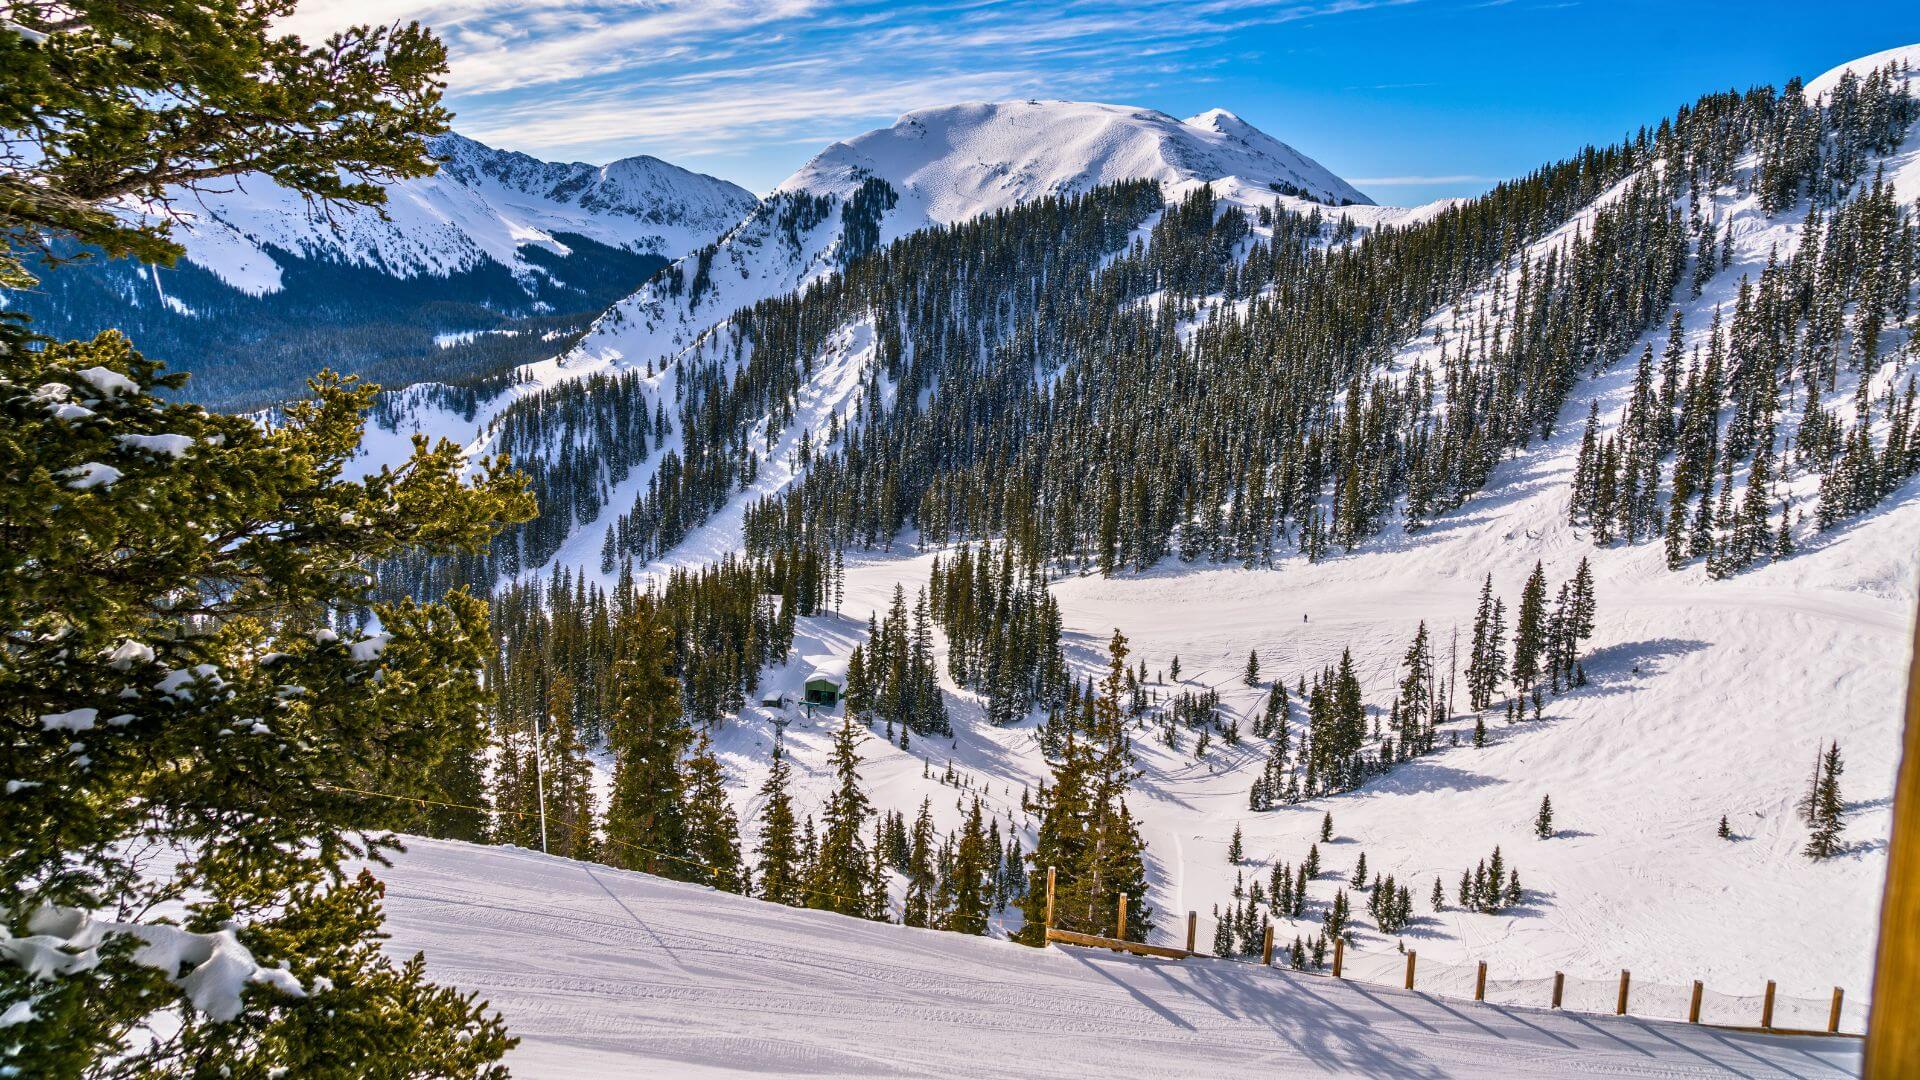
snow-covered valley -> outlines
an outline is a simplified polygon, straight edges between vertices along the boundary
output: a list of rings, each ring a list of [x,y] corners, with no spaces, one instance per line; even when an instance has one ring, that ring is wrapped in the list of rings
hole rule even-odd
[[[1464,971],[1483,960],[1502,978],[1608,978],[1622,968],[1669,997],[1699,978],[1715,993],[1751,998],[1772,978],[1786,997],[1822,1003],[1841,986],[1851,1030],[1864,1016],[1898,742],[1901,688],[1915,602],[1920,486],[1910,480],[1867,516],[1825,533],[1804,529],[1795,555],[1721,580],[1698,565],[1670,572],[1657,543],[1595,545],[1567,516],[1589,406],[1609,435],[1634,391],[1634,357],[1667,342],[1664,322],[1569,394],[1550,437],[1506,457],[1479,493],[1417,533],[1391,527],[1353,552],[1313,561],[1291,554],[1259,568],[1166,560],[1149,570],[1103,578],[1054,569],[1077,675],[1103,670],[1105,637],[1119,628],[1151,671],[1150,696],[1213,689],[1241,729],[1249,728],[1275,677],[1292,687],[1350,651],[1375,723],[1386,713],[1417,626],[1432,633],[1444,682],[1459,671],[1482,580],[1512,598],[1536,563],[1556,582],[1590,559],[1598,602],[1597,629],[1581,660],[1590,684],[1547,700],[1542,717],[1509,724],[1490,712],[1485,747],[1473,746],[1474,715],[1461,702],[1439,731],[1440,748],[1350,792],[1257,812],[1248,803],[1266,741],[1172,749],[1144,729],[1134,740],[1141,773],[1129,802],[1147,842],[1156,940],[1178,942],[1187,910],[1199,911],[1203,942],[1235,886],[1302,859],[1328,813],[1335,823],[1312,899],[1330,901],[1358,859],[1414,888],[1416,920],[1397,934],[1359,927],[1354,962],[1394,963],[1402,946]],[[834,272],[847,235],[840,209],[869,177],[886,177],[901,201],[879,217],[878,243],[1037,196],[1130,175],[1159,180],[1172,195],[1212,181],[1227,205],[1315,207],[1367,229],[1420,220],[1437,208],[1400,211],[1365,205],[1311,162],[1219,112],[1185,123],[1103,107],[1030,104],[938,110],[826,150],[717,245],[616,307],[573,352],[526,370],[528,380],[465,424],[423,405],[410,425],[489,448],[488,425],[512,399],[592,374],[645,369],[651,401],[679,401],[686,358],[727,348],[723,317],[737,307]],[[974,794],[1012,835],[1033,836],[1021,799],[1048,778],[1033,719],[1004,728],[986,724],[983,698],[945,680],[957,733],[901,749],[876,733],[864,741],[862,775],[879,810],[911,815],[926,798],[942,831],[958,827]],[[798,481],[797,440],[849,415],[876,352],[870,326],[851,325],[816,358],[754,481],[640,574],[699,567],[741,549],[745,509]],[[910,596],[927,584],[933,556],[908,534],[883,551],[849,550],[840,613],[800,619],[793,660],[762,675],[760,696],[796,693],[811,671],[839,669],[899,586]],[[749,704],[714,734],[749,849],[776,728],[784,731],[800,807],[817,811],[832,785],[827,760],[839,715]],[[1727,233],[1726,265],[1696,297],[1675,296],[1690,349],[1704,347],[1716,312],[1731,311],[1740,285],[1800,244],[1807,209],[1764,213],[1754,197],[1724,193],[1704,209]],[[1836,740],[1846,754],[1847,847],[1836,859],[1803,859],[1806,828],[1794,812],[1821,749]],[[1402,374],[1431,367],[1512,297],[1505,274],[1432,316],[1389,366]],[[582,524],[527,580],[563,571],[611,588],[602,542],[611,517],[652,482],[658,455],[612,485],[602,518]],[[1523,877],[1525,901],[1497,915],[1463,911],[1452,902],[1455,882],[1497,846]],[[1007,140],[1033,113],[1090,136],[1102,149],[1075,168],[1048,154],[1060,140]],[[1914,373],[1917,353],[1903,340],[1889,343],[1868,379],[1873,394],[1899,392]],[[1912,137],[1880,165],[1902,203],[1920,196],[1920,138]],[[1140,157],[1140,126],[1225,141],[1212,159],[1177,140],[1167,157]],[[830,197],[830,211],[791,236],[779,233],[781,196]],[[1620,187],[1529,249],[1536,255],[1570,243]],[[1282,943],[1318,929],[1318,910],[1277,926]],[[1532,819],[1544,796],[1556,809],[1554,836],[1535,838]],[[1779,486],[1810,499],[1813,476],[1788,474]],[[1282,172],[1317,202],[1274,194]],[[1240,677],[1249,650],[1262,661],[1260,687]],[[973,171],[985,146],[1013,164]],[[1018,928],[1017,910],[994,915],[993,935]],[[1226,853],[1238,829],[1248,857],[1236,867]],[[1449,901],[1436,913],[1426,898],[1436,879]],[[1913,49],[1857,61],[1861,73]],[[922,142],[956,149],[929,162]]]

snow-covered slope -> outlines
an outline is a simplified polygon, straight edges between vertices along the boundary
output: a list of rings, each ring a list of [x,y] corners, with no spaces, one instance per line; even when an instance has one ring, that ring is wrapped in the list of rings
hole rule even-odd
[[[431,152],[445,163],[434,176],[392,183],[384,209],[353,208],[320,215],[298,195],[259,178],[239,178],[229,190],[177,204],[189,221],[178,233],[190,261],[214,272],[234,288],[254,294],[276,291],[282,282],[271,248],[311,258],[379,268],[396,277],[452,274],[488,259],[526,274],[530,269],[519,250],[532,244],[563,255],[567,247],[553,234],[575,233],[616,248],[673,259],[707,242],[735,223],[753,205],[753,197],[739,186],[642,155],[603,165],[549,163],[450,133],[431,141]]]
[[[477,992],[502,1013],[521,1045],[506,1058],[515,1075],[546,1080],[632,1075],[1034,1078],[1279,1076],[1468,1077],[1840,1077],[1858,1070],[1858,1044],[1851,1040],[1764,1036],[1664,1023],[1435,1000],[1419,994],[1219,961],[1154,962],[1087,950],[1028,947],[780,907],[642,875],[509,849],[416,840],[391,869],[381,869],[394,952],[426,951],[431,976]]]
[[[1082,102],[1030,101],[954,104],[905,114],[891,126],[831,145],[794,173],[711,250],[697,252],[614,308],[562,364],[591,369],[612,361],[635,366],[674,355],[740,307],[790,291],[839,266],[847,253],[844,213],[856,191],[873,179],[885,183],[897,201],[878,216],[878,245],[930,226],[952,224],[1040,197],[1071,194],[1129,179],[1157,180],[1172,193],[1203,181],[1271,203],[1277,198],[1347,207],[1370,223],[1379,216],[1370,198],[1308,157],[1220,108],[1183,121],[1154,110]],[[825,198],[824,212],[814,213],[811,202]]]
[[[1181,658],[1184,678],[1155,692],[1216,688],[1244,731],[1263,692],[1238,679],[1248,651],[1258,649],[1269,677],[1307,678],[1350,648],[1373,711],[1392,699],[1406,645],[1425,620],[1445,663],[1455,627],[1465,632],[1484,576],[1510,603],[1537,560],[1555,584],[1591,558],[1600,610],[1585,666],[1593,685],[1548,701],[1544,721],[1505,725],[1494,715],[1487,747],[1471,746],[1471,716],[1442,728],[1442,749],[1348,794],[1258,814],[1247,809],[1263,746],[1216,747],[1204,760],[1140,737],[1142,778],[1131,805],[1143,824],[1162,939],[1185,910],[1200,911],[1203,942],[1238,873],[1263,877],[1275,862],[1297,863],[1331,812],[1337,838],[1320,849],[1328,874],[1312,887],[1316,914],[1365,852],[1370,868],[1414,885],[1418,921],[1392,938],[1363,925],[1352,962],[1394,965],[1401,943],[1453,978],[1485,959],[1498,979],[1605,980],[1629,967],[1641,992],[1669,1007],[1695,978],[1729,1001],[1756,998],[1769,978],[1804,1012],[1843,986],[1852,1029],[1867,996],[1905,666],[1916,597],[1920,481],[1893,493],[1872,515],[1824,535],[1803,527],[1796,556],[1719,581],[1697,567],[1670,573],[1658,544],[1597,548],[1567,520],[1569,485],[1589,404],[1615,424],[1634,375],[1630,358],[1592,375],[1564,405],[1553,438],[1512,456],[1468,503],[1414,536],[1392,531],[1348,556],[1254,570],[1168,563],[1142,575],[1056,582],[1081,675],[1099,669],[1099,644],[1118,626],[1155,672]],[[574,354],[529,370],[536,383],[667,356],[738,305],[833,269],[839,207],[790,241],[770,200],[708,255],[713,292],[696,306],[653,286],[619,307]],[[1047,777],[1031,725],[988,727],[976,696],[948,686],[957,734],[950,742],[917,738],[908,752],[875,737],[865,743],[863,773],[878,806],[910,815],[929,796],[941,830],[958,826],[962,793],[941,782],[948,765],[1006,826],[1027,827],[1019,795]],[[878,176],[899,194],[882,236],[985,206],[1003,193],[954,146],[988,144],[929,123],[920,137],[898,126],[830,148],[791,181],[787,194],[843,196]],[[766,691],[792,690],[811,668],[843,658],[898,584],[924,586],[932,556],[905,543],[885,554],[849,554],[844,614],[802,619],[794,661],[765,679]],[[755,799],[777,723],[784,723],[801,807],[817,810],[827,795],[826,751],[838,719],[791,717],[751,706],[716,736],[751,844]],[[1677,292],[1692,347],[1748,278],[1801,244],[1806,204],[1772,216],[1730,187],[1701,211],[1734,238],[1731,261],[1695,299]],[[1817,747],[1833,740],[1846,752],[1847,852],[1810,862],[1792,804],[1807,784]],[[798,430],[821,430],[872,356],[871,334],[851,325],[821,354],[773,460],[786,460]],[[1498,844],[1523,876],[1528,900],[1499,916],[1463,913],[1450,901],[1455,881]],[[1513,295],[1511,279],[1474,289],[1400,350],[1394,369],[1434,368],[1443,332],[1454,340]],[[791,481],[792,467],[770,470],[662,562],[693,566],[738,548],[740,508]],[[1883,342],[1870,390],[1904,386],[1920,355],[1900,333]],[[1920,197],[1920,135],[1878,163],[1903,203]],[[606,521],[584,525],[556,561],[593,578]],[[1001,175],[1035,195],[1064,180],[1037,151]],[[1264,180],[1158,176],[1171,191],[1208,179],[1231,191],[1259,192]],[[1593,226],[1592,207],[1531,249],[1536,256]],[[1543,795],[1553,798],[1559,833],[1540,841],[1530,827]],[[1910,47],[1847,64],[1858,72],[1920,55]],[[1338,212],[1388,221],[1421,213],[1355,205]],[[672,368],[653,376],[655,401],[677,400]],[[1224,856],[1238,826],[1251,858],[1237,869]],[[643,468],[612,494],[620,508],[649,480]],[[1814,478],[1800,469],[1780,483],[1804,502]],[[1432,912],[1426,894],[1437,877],[1449,896],[1448,911]],[[1850,373],[1829,396],[1829,409],[1853,397]],[[1819,95],[1838,85],[1838,71],[1808,84]],[[1312,920],[1280,928],[1285,938],[1318,930]],[[1012,911],[995,919],[996,934],[1018,924]],[[1714,833],[1724,813],[1734,839]]]

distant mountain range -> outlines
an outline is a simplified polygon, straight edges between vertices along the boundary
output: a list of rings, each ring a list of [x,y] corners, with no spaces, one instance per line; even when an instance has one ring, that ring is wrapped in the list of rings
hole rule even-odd
[[[44,333],[79,337],[113,325],[126,331],[146,352],[194,374],[187,395],[223,407],[253,407],[296,393],[314,370],[326,365],[399,386],[425,379],[460,380],[507,369],[562,348],[595,315],[674,259],[712,240],[754,206],[754,196],[736,185],[642,155],[600,166],[545,162],[449,133],[430,143],[443,164],[437,175],[393,184],[385,208],[319,211],[291,192],[258,178],[242,178],[228,190],[181,200],[175,208],[187,221],[175,231],[187,254],[175,269],[158,269],[124,261],[90,260],[53,269],[23,305]]]

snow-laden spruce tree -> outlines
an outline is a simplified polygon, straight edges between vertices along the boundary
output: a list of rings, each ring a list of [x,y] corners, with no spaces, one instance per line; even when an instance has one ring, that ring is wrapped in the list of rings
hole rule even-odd
[[[403,553],[479,551],[503,525],[532,516],[523,481],[496,461],[471,474],[457,447],[417,445],[407,465],[355,480],[348,473],[373,390],[326,374],[271,427],[166,399],[181,384],[111,331],[87,343],[35,341],[21,319],[0,319],[0,833],[0,1066],[19,1076],[492,1076],[511,1041],[483,1004],[425,981],[421,959],[398,963],[381,953],[380,882],[347,864],[396,847],[384,830],[433,820],[420,806],[364,794],[436,799],[480,745],[485,605],[466,595],[373,607],[378,627],[341,636],[332,625],[367,608],[374,565]],[[438,97],[445,50],[419,27],[347,31],[319,50],[269,31],[293,6],[276,0],[30,0],[7,5],[0,43],[0,287],[20,288],[34,259],[84,246],[163,262],[178,254],[163,211],[147,225],[121,217],[125,198],[165,200],[226,175],[253,170],[321,201],[379,203],[379,181],[432,172],[419,137],[445,128]]]

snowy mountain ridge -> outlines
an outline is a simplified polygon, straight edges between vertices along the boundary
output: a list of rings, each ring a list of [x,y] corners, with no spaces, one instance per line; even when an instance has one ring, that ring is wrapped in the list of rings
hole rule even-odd
[[[324,216],[288,190],[256,178],[240,178],[230,190],[178,204],[188,221],[175,233],[185,246],[187,260],[209,270],[236,289],[254,295],[278,291],[282,278],[271,249],[359,266],[376,267],[393,276],[446,275],[472,268],[487,258],[522,274],[534,272],[520,251],[530,244],[563,256],[569,250],[554,234],[571,232],[629,252],[675,258],[718,236],[753,205],[752,195],[736,185],[647,156],[624,158],[605,165],[545,162],[521,153],[498,150],[451,131],[430,141],[430,153],[444,162],[436,175],[390,184],[384,208],[342,208]]]
[[[755,204],[751,194],[732,184],[642,155],[602,165],[547,162],[448,133],[429,141],[429,152],[443,163],[435,175],[389,184],[384,206],[320,208],[259,176],[243,176],[168,207],[186,256],[169,269],[124,260],[87,260],[46,269],[41,289],[21,297],[21,305],[44,329],[83,338],[111,325],[126,330],[150,352],[194,376],[185,393],[217,407],[252,409],[298,394],[311,372],[326,365],[393,387],[493,376],[564,349],[598,315],[673,259],[719,236]]]

